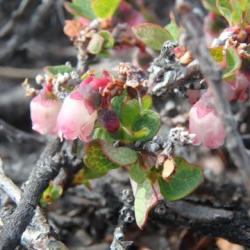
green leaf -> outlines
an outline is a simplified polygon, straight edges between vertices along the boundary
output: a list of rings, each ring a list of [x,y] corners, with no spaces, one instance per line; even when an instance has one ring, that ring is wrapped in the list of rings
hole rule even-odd
[[[210,54],[215,61],[219,63],[223,61],[224,56],[223,55],[223,47],[211,47],[213,48],[209,48],[209,50]]]
[[[99,128],[95,128],[93,132],[92,137],[94,140],[97,139],[103,140],[111,143],[115,141],[114,140],[110,134],[103,128],[101,127],[97,127]]]
[[[107,48],[112,48],[114,46],[114,42],[115,42],[113,37],[111,33],[107,31],[103,30],[99,32],[99,35],[103,37],[104,39],[104,43],[103,47],[109,49]]]
[[[120,166],[127,166],[132,164],[136,162],[138,158],[137,155],[136,151],[133,150],[127,147],[113,147],[112,144],[110,144],[104,141],[101,141],[102,150],[103,152],[109,160],[116,164],[117,164]]]
[[[239,4],[240,7],[243,12],[246,11],[247,11],[248,8],[250,4],[250,1],[248,0],[238,0]]]
[[[121,166],[125,166],[133,164],[137,161],[137,153],[133,150],[129,148],[125,147],[114,147],[109,143],[104,141],[98,140],[93,140],[85,146],[84,162],[86,166],[84,170],[84,179],[91,179],[95,178],[100,177],[106,174],[109,170],[117,168]]]
[[[205,8],[211,12],[213,12],[219,14],[218,8],[217,8],[216,4],[216,0],[202,0],[202,2]]]
[[[140,116],[140,108],[139,103],[137,99],[131,99],[122,105],[120,113],[120,119],[123,125],[128,128],[131,128],[135,122]]]
[[[127,144],[134,142],[132,135],[132,132],[127,129],[123,126],[120,126],[119,130],[116,132],[112,134],[112,137],[117,140],[121,141],[122,143]]]
[[[233,7],[232,10],[232,24],[235,25],[240,24],[241,22],[242,15],[242,11],[238,0],[231,0],[231,3]]]
[[[60,73],[61,74],[65,73],[69,73],[73,71],[73,68],[71,66],[63,65],[58,65],[56,66],[49,66],[45,67],[45,70],[51,74],[54,75],[56,75]]]
[[[96,18],[91,7],[91,0],[73,0],[72,3],[67,3],[67,5],[72,11],[74,15],[81,16],[91,20]]]
[[[46,205],[50,204],[55,201],[62,195],[63,191],[63,190],[62,186],[55,184],[52,181],[44,191],[42,194],[40,201],[40,202],[42,206],[46,206]]]
[[[170,20],[172,21],[165,27],[171,35],[172,36],[172,40],[177,41],[179,38],[180,34],[180,30],[178,26],[174,20]]]
[[[144,182],[147,176],[146,171],[141,168],[138,162],[137,162],[131,166],[129,173],[130,178],[136,182],[136,183],[141,184]]]
[[[150,134],[150,129],[145,127],[140,130],[135,132],[133,132],[133,140],[138,140],[147,136],[148,136],[149,132]]]
[[[141,103],[136,99],[125,100],[125,96],[126,92],[122,96],[118,96],[113,98],[111,102],[112,108],[118,116],[120,120],[122,125],[118,133],[112,134],[112,137],[116,139],[124,142],[129,143],[133,142],[137,140],[145,141],[151,139],[157,132],[159,128],[160,124],[160,120],[158,114],[150,110],[152,103],[152,99],[150,96],[146,95],[141,98]]]
[[[232,7],[229,0],[216,0],[216,5],[221,15],[224,16],[231,26],[232,22]]]
[[[159,129],[160,125],[160,118],[158,114],[158,113],[155,112],[150,110],[145,110],[147,111],[142,112],[141,116],[135,123],[132,128],[133,132],[135,133],[143,129],[147,129],[147,133],[145,136],[145,134],[140,138],[136,138],[139,139],[141,141],[146,141],[151,139],[155,136]]]
[[[226,51],[226,63],[227,65],[223,72],[223,79],[229,78],[234,75],[235,71],[239,69],[241,65],[241,60],[239,56],[234,48],[228,48]]]
[[[87,47],[87,51],[92,54],[96,55],[100,53],[102,51],[104,43],[104,39],[101,35],[97,34],[94,34],[91,39]]]
[[[89,179],[100,177],[106,174],[109,170],[114,169],[119,167],[119,165],[114,163],[108,159],[108,158],[103,152],[103,148],[100,140],[94,140],[87,144],[85,148],[84,161],[86,167],[84,170],[84,178]]]
[[[58,199],[62,194],[63,193],[63,189],[62,186],[58,185],[52,185],[51,192],[51,197],[52,201],[54,201]]]
[[[119,118],[120,116],[121,108],[124,100],[126,96],[126,92],[124,91],[122,95],[113,97],[111,101],[111,104],[112,108],[116,113]]]
[[[132,29],[137,38],[139,39],[149,47],[155,50],[160,50],[164,42],[168,40],[173,40],[173,39],[170,33],[164,28],[156,24],[148,23],[143,23],[135,26]]]
[[[152,106],[152,97],[149,95],[144,95],[141,100],[141,107],[142,111],[149,110]]]
[[[148,216],[148,214],[151,208],[157,204],[158,199],[156,196],[154,191],[150,180],[146,179],[141,185],[138,185],[134,203],[135,217],[137,225],[141,228],[144,226]]]
[[[91,3],[91,4],[93,11],[97,17],[102,18],[107,18],[112,17],[114,13],[118,7],[120,3],[120,0],[92,0]]]
[[[180,199],[188,195],[196,188],[200,185],[203,180],[203,177],[201,168],[194,166],[190,164],[184,159],[180,157],[176,157],[174,158],[175,164],[175,173],[170,176],[168,181],[166,181],[161,178],[159,178],[159,183],[160,191],[164,198],[169,201],[172,201]]]

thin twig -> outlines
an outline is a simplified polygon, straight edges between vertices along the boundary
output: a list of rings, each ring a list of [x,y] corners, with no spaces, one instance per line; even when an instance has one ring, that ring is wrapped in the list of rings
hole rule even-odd
[[[211,88],[216,104],[215,106],[219,114],[223,120],[225,126],[227,137],[226,146],[234,163],[239,168],[246,190],[250,196],[250,187],[249,183],[250,175],[250,160],[241,138],[237,130],[237,126],[232,114],[229,103],[225,97],[222,88],[223,84],[221,76],[221,72],[217,65],[213,61],[206,46],[203,30],[202,18],[196,14],[198,13],[192,11],[192,7],[187,3],[182,2],[181,0],[179,4],[177,0],[176,9],[176,15],[179,19],[180,23],[183,27],[186,32],[186,37],[185,42],[188,48],[192,53],[192,54],[199,62],[201,72]]]
[[[42,69],[31,69],[25,68],[7,67],[0,67],[0,77],[13,78],[18,78],[22,79],[27,78],[35,78],[36,75],[42,71]]]
[[[14,249],[19,244],[21,236],[32,219],[34,215],[36,207],[38,204],[40,197],[42,193],[49,183],[58,173],[61,167],[60,160],[58,153],[62,146],[62,143],[58,140],[60,139],[56,139],[50,143],[49,143],[41,155],[35,167],[32,171],[28,180],[26,184],[20,201],[17,207],[13,213],[4,221],[4,226],[0,236],[0,250],[9,250]]]
[[[30,224],[26,229],[23,234],[21,240],[21,244],[28,249],[39,249],[43,248],[43,249],[47,248],[50,243],[51,242],[55,242],[56,240],[51,234],[50,226],[48,225],[47,221],[43,215],[41,210],[38,206],[36,209],[35,215],[32,220]],[[21,190],[13,183],[11,179],[6,176],[1,168],[1,164],[0,166],[0,189],[1,189],[18,205],[20,201],[21,197]]]
[[[155,221],[160,225],[165,225],[177,227],[186,227],[190,228],[194,231],[196,231],[205,235],[209,235],[215,237],[221,237],[227,239],[232,242],[246,246],[250,247],[250,221],[247,214],[247,211],[242,211],[240,207],[233,209],[229,209],[218,208],[211,206],[184,201],[175,201],[157,205],[162,207],[161,208],[157,207],[155,208],[155,212],[157,209],[161,212],[152,214],[149,219]]]
[[[21,192],[20,190],[8,177],[3,174],[5,173],[0,173],[0,189],[4,191],[17,205],[20,201],[21,196]]]
[[[32,143],[41,144],[41,145],[47,141],[41,136],[28,133],[20,130],[10,125],[4,121],[5,120],[0,119],[0,137],[7,138],[8,140],[8,141],[17,143],[21,144],[26,142]]]
[[[15,50],[17,47],[21,45],[30,38],[31,34],[32,34],[37,31],[43,21],[50,12],[49,11],[54,2],[55,1],[49,0],[43,0],[42,2],[37,8],[30,21],[29,20],[29,25],[28,29],[25,25],[18,26],[18,28],[16,31],[15,35],[14,35],[9,39],[5,45],[5,49],[1,51],[0,56],[0,61],[6,60],[6,58],[10,56]],[[35,1],[30,1],[33,2]]]
[[[12,13],[11,18],[0,30],[0,37],[3,37],[9,34],[13,29],[18,20],[25,14],[28,9],[32,7],[32,3],[33,4],[36,2],[32,0],[22,0],[22,2],[20,3],[18,8]]]

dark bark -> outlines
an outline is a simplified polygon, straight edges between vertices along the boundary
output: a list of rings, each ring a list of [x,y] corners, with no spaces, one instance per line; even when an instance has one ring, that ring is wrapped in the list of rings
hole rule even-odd
[[[211,207],[204,205],[193,204],[187,201],[179,201],[171,203],[166,203],[167,212],[162,216],[154,214],[152,217],[154,218],[153,220],[160,224],[177,227],[186,227],[203,234],[215,237],[221,237],[235,243],[250,247],[250,220],[247,214],[247,211],[243,209],[225,209],[221,208]]]
[[[44,190],[52,179],[57,175],[61,167],[60,162],[60,158],[58,152],[63,144],[57,139],[48,144],[48,145],[43,152],[35,167],[31,173],[29,178],[26,184],[25,184],[23,193],[20,202],[13,213],[9,217],[4,220],[4,226],[1,232],[0,241],[0,250],[9,250],[14,249],[19,243],[22,234],[31,220],[33,216],[41,195]]]

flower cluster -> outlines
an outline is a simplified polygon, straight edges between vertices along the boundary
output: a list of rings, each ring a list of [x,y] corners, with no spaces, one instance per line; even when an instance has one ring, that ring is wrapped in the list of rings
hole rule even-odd
[[[93,75],[89,76],[64,99],[63,103],[53,94],[52,87],[50,83],[45,84],[43,88],[37,96],[33,98],[30,104],[31,118],[34,130],[42,134],[46,134],[53,135],[57,134],[61,139],[74,140],[78,138],[83,141],[88,141],[90,135],[93,129],[97,115],[98,103],[95,101],[98,100],[99,94],[111,80],[110,76],[105,72],[101,78],[97,78]]]

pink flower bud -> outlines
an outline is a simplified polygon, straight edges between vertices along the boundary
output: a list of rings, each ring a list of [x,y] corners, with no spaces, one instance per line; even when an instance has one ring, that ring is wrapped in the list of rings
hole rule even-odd
[[[61,109],[58,116],[57,122],[58,130],[58,134],[61,139],[63,138],[70,140],[74,140],[78,138],[83,141],[87,141],[94,127],[94,125],[97,115],[97,113],[89,102],[85,99],[84,99],[79,90],[75,90],[75,91],[71,93],[68,97],[66,97],[64,101]]]
[[[225,134],[224,127],[222,122],[213,106],[209,103],[208,98],[202,96],[200,100],[191,108],[189,115],[189,132],[195,134],[196,136],[194,139],[193,143],[198,145],[202,143],[207,147],[213,149],[220,147],[224,144]]]
[[[50,99],[46,97],[43,93],[40,93],[40,94],[33,98],[30,103],[30,108],[32,124],[32,129],[42,134],[56,134],[57,132],[57,125],[56,127],[57,116],[61,107],[61,102],[57,99]]]
[[[113,133],[117,132],[120,127],[120,122],[116,114],[113,110],[109,110],[103,109],[99,112],[98,117],[98,118],[101,124],[105,127],[108,132]]]
[[[248,95],[247,91],[250,86],[250,75],[249,73],[241,72],[237,72],[234,80],[232,81],[228,81],[225,85],[224,83],[224,88],[226,92],[227,99],[230,101],[234,101],[236,100],[240,101],[244,101],[247,99]]]
[[[186,92],[186,94],[188,98],[190,104],[193,104],[197,102],[200,97],[200,90],[192,89],[188,89]]]
[[[102,77],[98,78],[97,78],[92,75],[89,76],[85,79],[84,79],[80,85],[80,87],[84,88],[84,87],[89,85],[90,86],[95,90],[97,90],[104,89],[111,80],[111,78],[108,72],[107,71],[103,71],[103,73]]]

